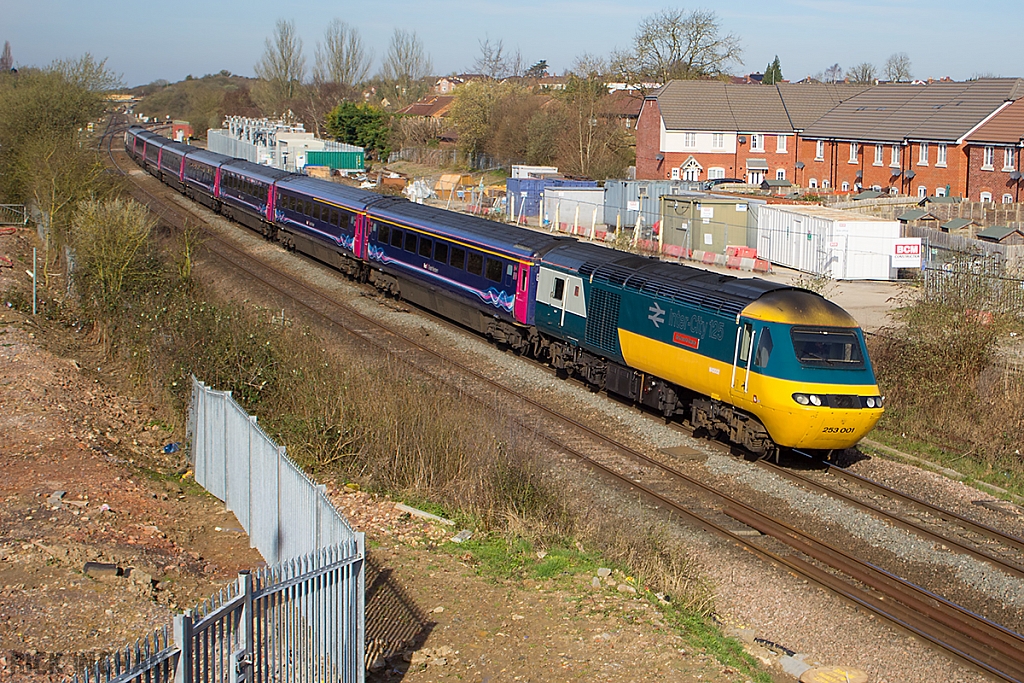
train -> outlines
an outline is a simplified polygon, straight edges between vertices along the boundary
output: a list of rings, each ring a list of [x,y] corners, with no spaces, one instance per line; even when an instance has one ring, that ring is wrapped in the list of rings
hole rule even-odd
[[[757,278],[742,278],[620,251],[570,237],[501,223],[245,161],[169,140],[140,126],[130,126],[124,137],[126,153],[149,173],[190,198],[284,245],[336,268],[347,275],[471,329],[518,354],[529,355],[590,386],[657,411],[667,419],[688,420],[696,432],[732,442],[762,456],[788,448],[824,453],[852,447],[874,427],[884,411],[861,328],[845,310],[814,292]]]

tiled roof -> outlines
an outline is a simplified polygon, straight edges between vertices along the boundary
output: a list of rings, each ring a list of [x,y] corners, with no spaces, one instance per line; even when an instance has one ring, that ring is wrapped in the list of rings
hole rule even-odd
[[[804,137],[864,141],[891,142],[914,140],[954,142],[969,132],[1008,100],[1014,100],[1024,95],[1024,79],[981,79],[967,82],[939,82],[918,85],[898,83],[878,85],[848,99],[823,116],[805,130]]]
[[[1024,137],[1024,97],[1022,97],[1003,109],[987,122],[981,126],[967,138],[970,142],[979,143],[988,143],[1019,144]]]
[[[798,84],[782,83],[772,86],[726,83],[719,81],[671,81],[655,94],[667,130],[730,131],[756,133],[789,133],[805,128],[844,100],[864,90],[865,86],[854,86],[843,84]]]
[[[437,117],[446,114],[454,99],[454,96],[440,95],[436,95],[426,97],[398,111],[397,113],[410,116],[427,117]]]
[[[601,101],[601,111],[607,114],[618,116],[626,116],[634,118],[638,117],[643,103],[643,98],[636,93],[623,90],[617,90],[610,93],[608,97]]]
[[[823,116],[846,100],[865,91],[870,86],[841,83],[827,84],[800,84],[782,83],[777,85],[795,130],[804,130]]]

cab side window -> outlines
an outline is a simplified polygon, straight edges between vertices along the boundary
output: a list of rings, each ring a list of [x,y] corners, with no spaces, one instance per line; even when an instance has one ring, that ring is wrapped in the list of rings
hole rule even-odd
[[[773,348],[771,333],[769,329],[766,327],[761,330],[758,344],[754,359],[754,367],[766,368]]]

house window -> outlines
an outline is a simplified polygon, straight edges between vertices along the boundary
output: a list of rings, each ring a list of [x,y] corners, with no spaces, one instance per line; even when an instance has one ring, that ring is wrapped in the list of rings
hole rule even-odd
[[[671,171],[671,179],[674,180],[679,180],[680,178],[680,169],[678,168],[672,168]]]
[[[947,148],[947,144],[941,143],[937,145],[936,152],[936,166],[940,166],[942,167],[946,166]]]
[[[764,151],[764,134],[751,134],[751,151],[760,152]]]
[[[1015,150],[1009,147],[1004,149],[1004,158],[1003,171],[1013,171],[1015,163]]]
[[[994,156],[994,147],[988,146],[984,148],[982,170],[993,170]]]
[[[880,192],[881,190],[882,189],[880,185],[876,184],[874,185],[873,185],[871,189],[876,192]]]
[[[830,188],[830,182],[827,178],[822,181],[822,188],[826,190]]]
[[[989,192],[982,192],[979,197],[979,201],[983,203],[990,203],[992,200],[992,194]]]
[[[808,185],[810,189],[816,189],[818,186],[818,182],[816,178],[810,178],[808,182]]]
[[[696,134],[689,132],[684,134],[684,147],[691,148],[696,147]]]
[[[900,147],[897,143],[891,146],[891,157],[890,166],[900,166]]]
[[[1002,203],[1005,204],[1009,204],[1013,203],[1013,196],[1010,194],[1004,194],[1002,197]]]
[[[777,169],[776,174],[776,179],[779,180],[785,180],[786,176],[786,172],[785,169]]]
[[[778,135],[776,139],[777,139],[777,144],[776,153],[785,153],[787,150],[787,137],[783,135]]]
[[[855,142],[850,142],[850,152],[849,163],[856,164],[858,160],[859,144]]]
[[[712,167],[708,169],[708,180],[717,179],[723,179],[726,177],[725,173],[725,169],[721,167]]]
[[[720,133],[714,133],[712,140],[712,147],[715,149],[724,149],[724,134]]]
[[[876,144],[874,148],[874,165],[879,166],[883,165],[884,145]]]
[[[845,181],[841,184],[841,188],[843,192],[845,192],[849,191],[850,187],[850,186],[849,182]]]
[[[815,156],[815,160],[819,160],[819,161],[824,159],[824,142],[825,141],[821,140],[816,141]]]
[[[921,142],[919,148],[919,158],[918,165],[928,165],[929,149],[929,144],[926,142]]]
[[[897,187],[894,186],[889,188],[889,194],[892,196],[896,196],[900,193]]]
[[[917,195],[919,199],[924,199],[927,195],[927,190],[926,186],[918,186],[917,191]]]
[[[935,196],[938,197],[942,197],[946,196],[946,192],[945,187],[938,187],[935,192]]]

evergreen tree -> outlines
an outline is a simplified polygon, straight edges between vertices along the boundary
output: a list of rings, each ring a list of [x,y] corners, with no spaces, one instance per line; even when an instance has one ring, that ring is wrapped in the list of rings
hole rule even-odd
[[[771,85],[781,82],[783,79],[779,57],[776,55],[774,59],[766,68],[762,81],[763,84]]]

